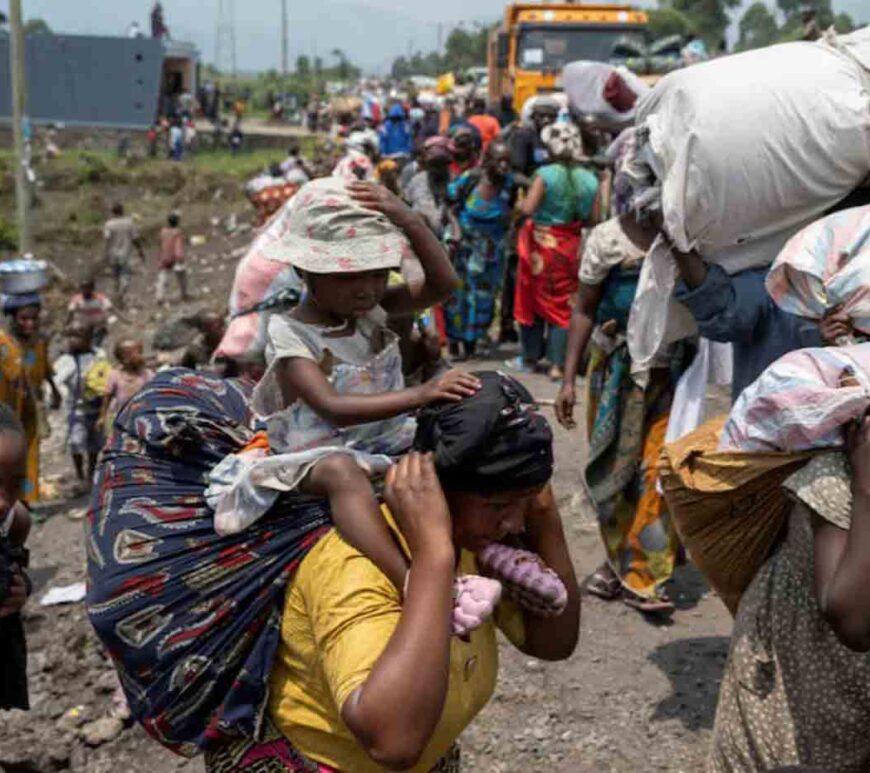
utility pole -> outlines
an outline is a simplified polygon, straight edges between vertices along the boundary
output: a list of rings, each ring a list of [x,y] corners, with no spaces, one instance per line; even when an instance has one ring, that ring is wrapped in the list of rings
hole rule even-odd
[[[285,80],[287,77],[289,68],[288,55],[288,15],[287,0],[281,0],[282,8],[282,24],[281,28],[282,32],[282,74]]]
[[[15,185],[17,212],[17,224],[19,232],[19,250],[21,255],[32,252],[32,244],[29,214],[29,195],[25,151],[24,123],[26,114],[27,97],[25,65],[25,40],[23,30],[21,0],[10,0],[9,12],[10,34],[10,68],[12,83],[12,115],[15,163]]]

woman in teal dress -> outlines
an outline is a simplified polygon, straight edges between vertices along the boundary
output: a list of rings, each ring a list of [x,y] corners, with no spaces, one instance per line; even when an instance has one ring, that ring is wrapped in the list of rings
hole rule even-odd
[[[488,146],[481,167],[464,172],[450,186],[449,197],[455,207],[462,235],[453,257],[453,262],[461,284],[444,306],[447,336],[453,356],[466,358],[474,355],[478,342],[485,339],[494,317],[495,301],[500,292],[504,269],[506,239],[516,196],[516,184],[510,172],[510,153],[507,144],[497,139]]]

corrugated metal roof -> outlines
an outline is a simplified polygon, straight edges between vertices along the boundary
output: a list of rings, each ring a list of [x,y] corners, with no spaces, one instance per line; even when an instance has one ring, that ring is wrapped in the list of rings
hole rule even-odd
[[[26,47],[26,67],[29,94],[28,113],[34,123],[61,122],[70,125],[99,126],[118,128],[145,128],[152,124],[157,110],[161,84],[164,49],[162,41],[148,38],[120,38],[43,34],[27,36]],[[11,83],[9,67],[9,37],[4,35],[0,39],[0,118],[11,119]]]

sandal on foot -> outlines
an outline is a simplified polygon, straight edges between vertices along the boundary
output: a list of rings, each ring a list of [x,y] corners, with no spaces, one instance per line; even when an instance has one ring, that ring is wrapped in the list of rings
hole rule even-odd
[[[624,588],[622,594],[622,600],[625,605],[642,613],[651,615],[662,616],[669,616],[673,614],[675,610],[675,606],[664,591],[657,591],[655,596],[643,596]]]
[[[591,575],[586,580],[583,587],[589,594],[608,601],[614,600],[620,596],[622,589],[622,584],[618,577],[607,564],[603,564]]]
[[[480,626],[490,618],[501,598],[502,586],[498,581],[477,575],[466,575],[456,578],[454,584],[454,604],[452,616],[452,631],[455,636],[465,637],[472,631]]]
[[[521,356],[517,356],[504,361],[504,365],[508,368],[517,372],[527,374],[532,374],[536,372],[536,368],[527,362]]]
[[[500,581],[510,595],[524,608],[540,617],[556,617],[563,612],[567,604],[567,591],[562,581],[554,571],[545,565],[539,556],[529,551],[509,547],[499,543],[492,543],[477,555],[478,565],[489,575]]]

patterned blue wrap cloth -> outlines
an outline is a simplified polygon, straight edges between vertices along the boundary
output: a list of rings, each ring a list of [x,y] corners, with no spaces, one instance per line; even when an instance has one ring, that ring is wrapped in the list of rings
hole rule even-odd
[[[198,372],[175,369],[161,372],[119,412],[100,461],[87,522],[88,580],[87,610],[92,624],[114,662],[135,719],[160,743],[183,756],[191,756],[239,737],[257,737],[266,703],[268,679],[279,640],[282,602],[287,584],[300,561],[331,525],[326,502],[283,495],[264,518],[240,533],[221,537],[214,532],[213,515],[204,498],[210,470],[228,454],[240,450],[253,437],[252,418],[243,390],[233,382]]]

